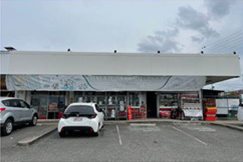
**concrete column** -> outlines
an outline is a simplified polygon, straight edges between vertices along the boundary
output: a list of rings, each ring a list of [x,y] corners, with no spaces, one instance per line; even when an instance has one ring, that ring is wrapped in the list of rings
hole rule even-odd
[[[70,92],[67,92],[66,100],[65,103],[67,106],[72,103],[74,102],[74,92],[72,91],[68,91]]]
[[[205,111],[203,107],[203,93],[201,88],[198,93],[199,93],[199,98],[201,105],[203,113],[204,114]],[[202,115],[202,120],[204,120],[204,116]]]
[[[26,98],[26,91],[15,91],[15,97],[18,98],[25,100]]]

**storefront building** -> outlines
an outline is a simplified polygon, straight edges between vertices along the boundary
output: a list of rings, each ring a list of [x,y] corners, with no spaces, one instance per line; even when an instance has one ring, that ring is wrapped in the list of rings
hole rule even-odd
[[[218,55],[196,54],[146,54],[120,53],[91,53],[69,52],[46,52],[6,51],[1,53],[1,96],[13,96],[25,99],[29,103],[38,110],[39,117],[43,119],[47,118],[52,119],[59,118],[60,112],[63,112],[66,106],[73,102],[90,102],[97,103],[105,112],[106,119],[124,120],[128,118],[128,113],[127,106],[131,106],[131,111],[132,117],[141,119],[162,117],[167,115],[166,113],[184,106],[186,114],[192,108],[196,109],[202,112],[202,97],[201,88],[206,85],[240,76],[239,55]]]

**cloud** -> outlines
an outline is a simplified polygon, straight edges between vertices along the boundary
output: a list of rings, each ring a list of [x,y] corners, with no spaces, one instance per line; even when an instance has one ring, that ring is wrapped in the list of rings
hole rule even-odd
[[[191,40],[196,43],[200,43],[204,41],[204,38],[203,37],[195,36],[191,36]]]
[[[138,43],[138,51],[145,52],[154,52],[158,51],[163,52],[175,52],[180,51],[180,45],[175,39],[178,34],[179,30],[177,28],[173,28],[168,30],[162,31],[158,31],[153,34],[155,35],[150,35],[145,38],[142,42]]]
[[[230,5],[229,0],[222,0],[222,4],[217,0],[205,0],[205,5],[208,12],[204,13],[196,10],[190,6],[186,6],[180,7],[178,9],[177,17],[174,19],[177,20],[173,23],[174,29],[166,31],[165,30],[156,32],[152,35],[147,36],[142,42],[138,43],[138,51],[145,52],[153,52],[159,50],[162,52],[179,52],[183,49],[180,47],[184,46],[176,41],[178,37],[178,30],[190,30],[196,32],[196,34],[190,37],[192,42],[199,44],[208,39],[211,38],[219,37],[220,35],[210,24],[211,19],[209,15],[211,15],[214,17],[222,17],[227,15],[230,11],[229,9]],[[217,8],[223,6],[227,11],[224,12]],[[216,9],[216,11],[213,10]]]
[[[204,1],[206,8],[207,6],[208,15],[213,18],[217,19],[222,18],[226,16],[230,13],[230,9],[231,5],[236,1],[234,0],[206,0]]]
[[[178,17],[176,23],[179,26],[185,29],[188,29],[193,30],[198,32],[205,37],[215,37],[219,36],[219,33],[212,28],[209,24],[209,20],[208,16],[203,13],[199,12],[192,8],[193,7],[187,6],[189,7],[180,7],[178,10]]]

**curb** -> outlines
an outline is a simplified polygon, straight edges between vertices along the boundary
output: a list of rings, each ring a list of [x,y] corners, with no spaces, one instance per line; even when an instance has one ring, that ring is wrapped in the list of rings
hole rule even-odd
[[[16,143],[20,146],[27,146],[32,144],[42,138],[48,135],[53,132],[57,129],[57,128],[56,124],[55,126],[51,126],[47,128],[42,131],[39,132],[39,134],[34,136],[23,139],[17,142],[19,143]]]
[[[54,123],[58,123],[59,121],[59,119],[51,119],[47,120],[49,119],[46,120],[40,119],[39,118],[38,123],[42,124],[49,123],[47,124]]]
[[[116,124],[137,124],[141,123],[142,124],[146,123],[150,124],[157,123],[170,123],[177,124],[181,123],[183,124],[194,123],[201,124],[205,122],[203,121],[195,121],[183,120],[185,121],[181,120],[127,120],[125,121],[105,121],[105,124],[109,125]]]
[[[218,123],[210,123],[211,125],[215,125],[225,127],[236,130],[241,131],[243,132],[243,126],[242,128],[240,127],[231,125]]]

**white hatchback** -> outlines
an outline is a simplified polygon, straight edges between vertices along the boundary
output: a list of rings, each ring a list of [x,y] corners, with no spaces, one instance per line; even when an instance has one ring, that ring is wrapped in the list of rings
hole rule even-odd
[[[58,124],[58,130],[60,137],[62,137],[66,135],[70,132],[82,132],[91,133],[98,137],[100,130],[104,125],[104,115],[103,110],[99,108],[97,104],[93,103],[71,103],[66,109],[63,115]]]

